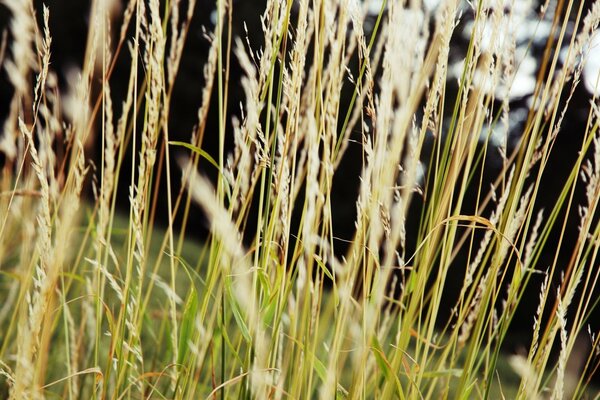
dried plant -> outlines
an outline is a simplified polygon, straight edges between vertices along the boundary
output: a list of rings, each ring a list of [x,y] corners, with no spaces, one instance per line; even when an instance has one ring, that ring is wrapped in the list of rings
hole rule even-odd
[[[538,10],[534,3],[498,0],[433,2],[266,0],[259,27],[237,26],[240,2],[216,0],[213,27],[192,32],[207,43],[195,124],[187,139],[170,128],[179,115],[177,89],[187,77],[182,67],[197,14],[206,12],[194,1],[91,2],[84,60],[67,86],[53,66],[52,7],[35,10],[31,1],[5,1],[11,17],[7,45],[0,45],[0,62],[13,89],[0,140],[3,164],[0,182],[0,395],[14,399],[73,398],[323,398],[585,398],[594,388],[592,378],[599,368],[597,324],[600,235],[600,145],[598,100],[593,94],[585,127],[579,133],[565,130],[595,40],[600,2],[547,2]],[[522,65],[530,61],[533,39],[518,30],[532,18],[549,33],[522,121],[515,103]],[[579,145],[560,190],[550,201],[542,193],[562,136],[572,135]],[[520,354],[507,354],[505,348],[530,302],[534,304]],[[355,208],[353,230],[340,229],[340,208]],[[462,62],[454,63],[455,39],[467,34]],[[129,66],[124,86],[112,77],[119,62]],[[210,230],[205,238],[189,233],[200,223]],[[574,355],[585,361],[581,370],[569,371]],[[165,204],[164,227],[155,221],[162,200]],[[355,196],[339,201],[340,187]],[[204,221],[192,218],[194,209],[201,209]],[[584,340],[592,340],[588,350],[580,350]],[[579,228],[569,241],[572,222]],[[217,150],[204,143],[214,137]]]

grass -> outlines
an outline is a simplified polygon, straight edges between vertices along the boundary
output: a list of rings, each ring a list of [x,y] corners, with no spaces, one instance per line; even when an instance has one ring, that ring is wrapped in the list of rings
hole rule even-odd
[[[514,147],[508,144],[511,103],[506,99],[518,66],[512,10],[473,1],[474,26],[455,94],[449,87],[450,42],[466,4],[448,0],[432,11],[416,2],[384,2],[372,28],[366,28],[366,9],[358,2],[267,1],[261,51],[231,33],[236,7],[228,0],[216,0],[216,24],[211,34],[197,127],[185,141],[171,139],[169,128],[173,90],[196,2],[130,1],[117,19],[105,2],[93,2],[86,53],[78,83],[66,93],[60,91],[52,67],[52,35],[48,26],[50,9],[34,10],[27,0],[6,3],[12,14],[10,41],[0,60],[14,89],[0,144],[4,157],[0,187],[0,394],[11,399],[263,398],[593,398],[589,380],[598,366],[598,327],[591,316],[597,307],[599,262],[600,141],[598,99],[591,98],[586,128],[579,132],[562,131],[563,118],[578,85],[593,36],[600,20],[599,2],[584,14],[583,2],[562,1],[538,14],[552,21],[552,29],[525,124]],[[575,134],[581,148],[558,195],[544,212],[539,212],[540,193],[558,137]],[[354,231],[336,231],[336,182],[351,154],[349,147],[360,146],[360,179],[357,183]],[[517,355],[504,354],[519,309],[532,303],[532,293],[538,308],[529,323],[534,327]],[[114,97],[110,79],[116,60],[125,57],[131,65],[126,98]],[[228,110],[233,60],[242,68],[243,118]],[[211,233],[201,244],[187,233],[199,221],[189,218],[193,206],[205,213]],[[490,139],[493,129],[501,131],[502,167],[495,171],[486,162],[497,149]],[[154,222],[159,198],[167,204],[166,229]],[[91,140],[103,149],[94,169],[85,147]],[[218,134],[218,151],[211,153],[203,146],[206,134]],[[573,217],[579,228],[572,246],[565,239]],[[205,132],[210,114],[218,117],[218,132]],[[130,186],[128,199],[117,196],[119,183]],[[120,217],[117,204],[128,201],[129,211]],[[558,48],[569,48],[564,62],[559,65]],[[575,356],[582,358],[582,368],[568,367]],[[426,162],[425,177],[419,178],[420,161]],[[188,156],[175,159],[175,150],[184,150]],[[458,281],[456,296],[448,295]],[[565,35],[569,25],[577,34]],[[416,229],[406,221],[419,220]]]

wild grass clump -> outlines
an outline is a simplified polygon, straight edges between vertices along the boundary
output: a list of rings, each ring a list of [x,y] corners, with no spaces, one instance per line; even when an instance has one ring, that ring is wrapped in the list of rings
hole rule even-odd
[[[263,38],[259,44],[232,34],[233,1],[218,0],[208,56],[196,128],[185,141],[171,139],[172,95],[193,14],[200,11],[194,2],[129,1],[117,19],[109,2],[92,2],[85,60],[77,82],[66,93],[52,68],[52,35],[47,22],[52,9],[35,10],[29,0],[6,2],[12,15],[9,41],[1,60],[14,91],[0,141],[3,156],[0,202],[0,395],[11,399],[40,398],[325,398],[584,398],[598,363],[598,324],[589,318],[598,304],[600,167],[600,113],[595,95],[591,100],[586,128],[578,133],[563,129],[564,116],[580,78],[600,17],[598,1],[585,16],[582,1],[561,1],[557,7],[536,9],[540,18],[552,19],[552,30],[525,121],[513,146],[508,139],[512,104],[507,100],[518,68],[512,12],[497,1],[463,2],[447,0],[433,10],[420,2],[382,2],[379,14],[367,29],[368,7],[357,1],[268,0],[262,19]],[[355,221],[349,244],[337,239],[334,192],[350,146],[360,147],[360,176],[356,178]],[[540,185],[560,135],[571,135],[581,146],[574,164],[560,166],[569,172],[550,208],[539,211]],[[449,90],[450,44],[466,6],[476,15],[456,93]],[[520,307],[535,300],[538,312],[528,316],[529,341],[516,356],[503,353]],[[228,109],[232,61],[241,66],[244,97],[241,114]],[[131,69],[125,98],[115,97],[110,78],[116,63],[126,57]],[[153,222],[158,200],[167,203],[166,230]],[[198,224],[209,224],[211,234],[202,241],[185,233]],[[579,227],[572,247],[562,243],[574,214]],[[211,154],[202,147],[208,135],[218,135],[218,152]],[[500,150],[501,168],[492,170],[485,161]],[[207,218],[201,221],[189,218],[191,207],[200,207]],[[100,145],[102,157],[92,161],[86,146]],[[218,117],[218,132],[205,132],[211,114]],[[117,197],[117,186],[124,183],[129,187],[128,199]],[[583,359],[579,370],[568,368],[574,354]],[[128,202],[129,213],[119,217],[118,204]],[[407,222],[415,210],[420,213],[416,228]],[[569,51],[559,65],[558,51],[564,43]],[[493,131],[502,133],[498,147],[490,139]],[[581,203],[574,194],[582,187],[586,195]],[[455,297],[447,295],[451,285],[459,287]]]

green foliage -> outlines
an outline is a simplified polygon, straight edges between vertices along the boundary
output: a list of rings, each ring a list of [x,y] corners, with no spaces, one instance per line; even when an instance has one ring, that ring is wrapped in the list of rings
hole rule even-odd
[[[122,15],[112,15],[105,1],[93,2],[84,68],[72,92],[60,94],[52,72],[52,40],[46,6],[38,19],[27,1],[8,2],[12,17],[10,52],[0,57],[15,89],[0,148],[5,158],[0,186],[0,396],[13,399],[254,398],[390,399],[449,398],[586,398],[591,391],[588,379],[597,367],[598,332],[587,332],[590,315],[597,306],[600,180],[600,140],[597,98],[593,99],[577,158],[547,216],[537,212],[541,182],[558,136],[565,112],[579,81],[589,44],[600,20],[598,2],[584,19],[580,2],[566,1],[538,16],[550,20],[553,35],[541,60],[550,72],[538,75],[530,112],[514,149],[507,145],[511,105],[498,94],[511,88],[518,59],[514,47],[513,13],[481,1],[470,4],[474,26],[456,91],[449,88],[450,44],[466,5],[450,0],[432,10],[420,2],[384,2],[371,28],[367,9],[355,1],[266,1],[261,47],[234,35],[233,21],[241,4],[216,0],[216,25],[211,36],[197,130],[185,141],[169,139],[173,91],[196,3],[147,1],[130,2]],[[338,206],[334,195],[350,146],[360,147],[360,176],[356,176],[357,197],[346,199],[357,211],[349,242],[342,246],[333,216]],[[545,282],[538,288],[532,335],[519,355],[503,353],[518,309],[530,300],[532,281],[539,277]],[[243,118],[226,131],[233,114],[227,107],[234,59],[242,69]],[[126,57],[132,63],[125,99],[114,95],[109,82],[115,61]],[[204,243],[189,235],[191,207],[201,207],[211,226]],[[550,245],[550,234],[562,238],[573,214],[579,218],[578,238],[572,248]],[[202,142],[211,113],[218,118],[218,154],[210,154]],[[503,129],[500,171],[488,167],[493,129]],[[121,215],[117,209],[118,182],[130,185],[129,214]],[[563,66],[556,63],[566,27],[576,32]],[[93,170],[84,145],[93,139],[103,147]],[[567,364],[582,354],[578,347],[587,334],[593,343],[574,372]],[[167,202],[167,228],[155,224],[158,197]],[[174,171],[171,150],[182,147],[188,154]],[[414,203],[421,212],[416,230],[407,225]],[[580,186],[587,194],[579,205],[574,194]],[[459,286],[457,296],[448,301],[451,282]],[[540,265],[540,257],[549,253],[552,265]],[[224,147],[229,133],[234,137],[233,149]],[[113,115],[113,103],[122,104],[121,115]],[[122,32],[111,47],[110,32]],[[70,116],[61,111],[67,103],[74,108]],[[419,178],[419,163],[425,163],[426,175]],[[185,191],[176,186],[180,173]]]

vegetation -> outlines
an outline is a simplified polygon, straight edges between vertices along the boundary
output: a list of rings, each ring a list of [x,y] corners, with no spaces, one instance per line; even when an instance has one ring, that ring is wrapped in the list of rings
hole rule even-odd
[[[34,10],[29,0],[6,2],[12,14],[11,39],[0,59],[15,90],[0,142],[4,158],[0,180],[0,394],[12,398],[178,398],[484,398],[582,398],[590,395],[589,379],[598,366],[598,325],[589,327],[591,312],[598,306],[600,147],[598,99],[592,98],[586,130],[575,134],[582,147],[560,195],[544,213],[536,211],[540,185],[572,94],[579,82],[591,40],[600,20],[600,4],[596,3],[585,16],[582,1],[564,1],[539,13],[554,12],[552,41],[544,55],[528,117],[515,146],[507,145],[511,105],[497,94],[511,88],[516,69],[511,12],[487,2],[444,1],[433,12],[419,2],[384,1],[373,28],[365,29],[367,7],[356,1],[268,0],[263,18],[264,41],[261,50],[231,32],[232,1],[216,0],[216,17],[197,127],[186,142],[170,140],[168,125],[172,93],[196,1],[129,1],[116,27],[106,1],[92,2],[87,50],[79,80],[71,92],[61,93],[52,66],[52,34],[48,26],[49,9]],[[334,222],[333,181],[350,146],[360,146],[362,171],[357,192],[355,229],[350,243],[339,243]],[[448,87],[450,41],[464,7],[473,7],[475,24],[455,96]],[[536,314],[531,316],[532,335],[519,355],[505,356],[502,350],[519,306],[532,300],[530,283],[540,277],[543,284],[535,290]],[[228,108],[230,66],[234,57],[243,69],[243,117],[227,130],[233,114]],[[130,57],[130,76],[126,98],[115,98],[109,79],[116,57]],[[186,233],[191,225],[206,223],[188,218],[191,207],[202,208],[212,232],[201,245]],[[203,147],[208,113],[218,113],[219,152],[211,154]],[[489,169],[485,161],[496,148],[489,142],[493,130],[502,132],[500,174]],[[581,339],[589,343],[581,371],[570,371],[566,366]],[[568,218],[578,217],[578,237],[571,249],[560,245]],[[117,182],[129,182],[129,215],[118,216]],[[157,229],[153,214],[159,197],[168,203],[168,229]],[[558,68],[558,53],[569,25],[575,31],[565,62]],[[94,169],[84,146],[92,140],[104,150]],[[407,229],[407,219],[414,208],[420,210],[418,233]],[[448,303],[449,281],[461,281],[458,295]],[[168,190],[156,197],[157,179],[165,179]],[[188,153],[173,169],[175,149]],[[574,193],[584,187],[584,203],[576,203]],[[552,265],[539,265],[540,256],[551,254]],[[426,176],[419,178],[420,159],[426,162]],[[233,135],[234,149],[227,151],[226,135]],[[559,246],[548,241],[550,234],[559,235]],[[474,209],[465,199],[476,192]],[[341,94],[350,87],[351,102]]]

